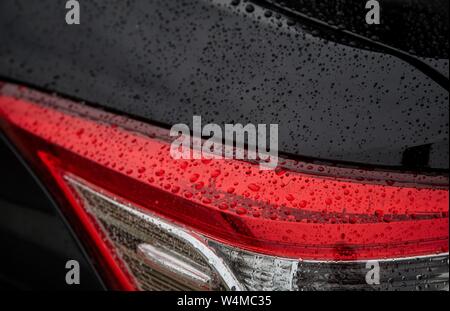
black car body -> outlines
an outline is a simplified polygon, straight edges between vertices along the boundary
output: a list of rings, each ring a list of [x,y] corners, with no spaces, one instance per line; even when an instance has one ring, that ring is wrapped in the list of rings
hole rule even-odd
[[[67,11],[63,3],[49,0],[36,1],[4,0],[0,4],[0,93],[5,84],[25,86],[41,92],[163,128],[179,123],[191,124],[193,115],[201,115],[205,123],[279,124],[279,152],[284,157],[307,163],[375,172],[380,171],[426,177],[448,193],[448,89],[448,1],[428,1],[381,0],[381,25],[364,24],[365,13],[364,0],[319,1],[307,0],[295,1],[175,0],[81,1],[81,21],[79,25],[66,25],[64,17]],[[100,289],[108,286],[86,246],[74,232],[71,223],[35,169],[22,154],[6,131],[2,131],[0,147],[0,282],[1,286],[28,289]],[[65,264],[68,259],[78,260],[83,271],[81,285],[73,286],[64,283]],[[440,287],[448,290],[448,248],[440,259],[439,273],[447,273]],[[403,287],[407,289],[427,289],[417,278]]]

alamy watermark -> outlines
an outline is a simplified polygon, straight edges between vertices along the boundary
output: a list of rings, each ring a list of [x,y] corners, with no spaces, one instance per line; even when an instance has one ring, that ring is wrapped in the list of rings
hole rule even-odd
[[[170,136],[176,137],[171,144],[170,151],[171,157],[175,159],[230,159],[253,160],[259,161],[260,169],[265,170],[275,169],[278,163],[278,124],[272,124],[268,125],[264,124],[246,124],[245,126],[241,124],[224,124],[224,128],[217,124],[209,123],[202,127],[201,116],[193,116],[192,136],[188,124],[175,124],[170,131]],[[202,137],[207,137],[207,139],[202,139]]]
[[[365,19],[367,24],[371,25],[376,24],[376,25],[380,24],[380,5],[378,1],[374,0],[370,0],[366,2],[365,8],[369,10],[366,14]]]
[[[368,285],[379,285],[380,283],[380,266],[378,261],[376,260],[366,261],[366,269],[370,270],[366,273],[365,280]]]
[[[80,24],[80,5],[78,1],[74,0],[70,0],[66,2],[65,7],[68,11],[67,11],[65,16],[65,20],[68,25],[76,25]]]
[[[79,285],[80,283],[80,266],[78,261],[76,260],[68,260],[65,265],[65,268],[68,269],[68,270],[65,277],[66,284],[71,285]]]

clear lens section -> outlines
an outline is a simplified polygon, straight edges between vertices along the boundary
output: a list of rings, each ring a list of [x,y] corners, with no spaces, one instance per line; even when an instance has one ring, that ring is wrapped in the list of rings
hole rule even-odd
[[[211,242],[209,243],[219,251],[248,290],[256,290],[325,291],[361,290],[368,291],[398,291],[449,290],[449,258],[447,254],[439,256],[429,256],[399,259],[341,262],[343,261],[314,261],[292,260],[263,255],[234,249],[219,243]]]
[[[105,244],[110,245],[111,250],[128,274],[134,276],[132,281],[140,290],[273,290],[277,291],[308,290],[448,290],[448,255],[433,256],[373,261],[334,262],[330,261],[307,261],[263,255],[232,247],[197,234],[191,230],[162,219],[136,206],[130,204],[72,175],[66,175],[65,180],[75,191],[85,210],[105,236]]]
[[[184,230],[122,201],[72,176],[66,176],[65,179],[77,193],[83,207],[105,236],[105,244],[112,245],[111,250],[118,259],[122,261],[122,265],[134,278],[137,289],[150,290],[243,290],[240,284],[225,264],[206,243],[206,239]]]
[[[210,245],[218,251],[225,259],[247,290],[258,291],[290,291],[298,289],[297,282],[297,271],[298,261],[258,254],[232,248],[216,242],[210,241]]]
[[[138,247],[138,254],[140,254],[145,264],[156,270],[162,270],[161,272],[173,278],[179,278],[186,281],[192,287],[201,289],[210,287],[208,286],[213,283],[211,276],[204,272],[204,267],[199,265],[195,262],[184,256],[182,256],[171,250],[166,247],[156,246],[148,244],[140,244]]]

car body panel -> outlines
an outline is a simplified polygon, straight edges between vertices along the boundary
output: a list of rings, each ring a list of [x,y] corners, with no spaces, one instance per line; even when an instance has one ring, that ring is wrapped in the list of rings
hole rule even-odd
[[[69,26],[64,24],[64,7],[49,0],[35,3],[8,0],[1,3],[0,36],[7,39],[0,47],[0,76],[26,83],[169,126],[176,123],[190,123],[193,115],[201,115],[204,122],[225,123],[279,123],[279,148],[281,152],[316,159],[418,169],[448,169],[448,90],[434,81],[425,73],[399,57],[387,53],[366,49],[364,42],[343,43],[346,35],[334,32],[335,41],[323,38],[325,34],[298,21],[292,27],[285,16],[273,13],[268,19],[264,15],[266,8],[255,5],[250,13],[246,11],[244,2],[235,7],[228,1],[118,1],[102,5],[93,2],[83,3],[81,25]],[[407,151],[421,145],[427,149],[427,161],[414,162],[404,158]],[[448,73],[448,58],[438,65]]]

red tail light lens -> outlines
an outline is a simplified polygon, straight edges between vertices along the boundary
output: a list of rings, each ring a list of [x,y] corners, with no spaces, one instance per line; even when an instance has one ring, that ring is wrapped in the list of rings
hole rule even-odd
[[[261,171],[255,163],[227,159],[195,160],[174,160],[169,153],[171,138],[166,130],[113,114],[6,84],[0,87],[0,126],[24,154],[47,179],[47,184],[59,196],[68,218],[78,226],[77,231],[90,246],[111,284],[120,289],[302,289],[299,281],[309,269],[299,270],[299,261],[311,267],[319,262],[335,262],[348,263],[374,259],[387,262],[394,259],[439,255],[439,272],[433,271],[441,277],[447,268],[447,280],[439,278],[439,282],[448,282],[448,256],[439,254],[448,253],[448,176],[424,176],[321,166],[284,159],[275,171]],[[256,263],[262,271],[256,272],[250,263]],[[330,281],[314,279],[313,284]]]

